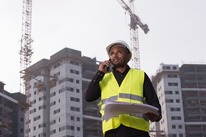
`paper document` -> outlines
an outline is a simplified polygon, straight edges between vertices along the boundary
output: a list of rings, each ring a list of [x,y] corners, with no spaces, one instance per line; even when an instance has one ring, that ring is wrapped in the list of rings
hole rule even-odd
[[[158,110],[159,109],[155,107],[147,104],[139,104],[133,103],[117,102],[107,102],[104,109],[105,115],[104,115],[106,120],[108,120],[112,117],[115,117],[121,114],[144,114],[150,112],[148,113],[153,113],[157,115],[159,115]]]

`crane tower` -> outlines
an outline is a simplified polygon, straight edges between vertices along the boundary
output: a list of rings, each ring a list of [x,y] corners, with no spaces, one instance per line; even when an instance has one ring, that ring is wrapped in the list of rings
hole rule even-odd
[[[129,2],[130,6],[129,6],[122,0],[118,0],[118,1],[122,7],[124,9],[129,13],[130,17],[130,41],[131,43],[130,47],[133,55],[132,58],[132,66],[135,68],[140,69],[140,58],[139,45],[138,30],[138,26],[143,30],[145,34],[147,34],[149,30],[148,26],[147,24],[143,24],[138,16],[135,14],[134,9],[134,0],[129,0]]]
[[[22,15],[22,26],[21,39],[20,56],[20,92],[24,93],[26,96],[26,104],[24,105],[28,105],[29,104],[28,93],[28,84],[27,86],[28,77],[25,77],[27,72],[27,69],[30,65],[31,61],[31,57],[33,53],[32,49],[31,44],[33,41],[31,38],[31,33],[32,15],[32,0],[23,0]],[[29,125],[29,111],[30,110],[26,109],[25,116],[25,124],[24,137],[28,137]]]
[[[26,70],[30,65],[31,61],[31,57],[33,53],[31,43],[34,41],[31,38],[31,31],[32,13],[32,0],[23,0],[23,4],[22,19],[22,28],[21,41],[20,58],[20,75],[21,75],[20,79],[22,79],[23,77],[21,76],[25,75],[26,71]],[[24,94],[26,91],[25,87],[25,80],[23,79],[24,81],[24,82],[20,83],[21,87],[21,89],[20,89]]]

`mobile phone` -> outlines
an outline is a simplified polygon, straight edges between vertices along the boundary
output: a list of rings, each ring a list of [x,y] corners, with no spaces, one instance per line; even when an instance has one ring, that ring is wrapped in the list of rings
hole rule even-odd
[[[105,68],[107,72],[113,71],[112,70],[112,68],[113,66],[111,62],[111,58],[110,60],[109,58],[110,64],[111,65]]]

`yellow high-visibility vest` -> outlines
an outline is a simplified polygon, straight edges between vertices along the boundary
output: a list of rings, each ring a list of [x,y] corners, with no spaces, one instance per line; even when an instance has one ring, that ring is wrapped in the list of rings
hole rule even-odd
[[[122,124],[129,127],[145,131],[149,131],[149,120],[142,114],[135,115],[133,114],[123,114],[116,117],[110,118],[107,122],[104,118],[104,107],[106,102],[109,101],[115,101],[131,103],[136,103],[141,104],[146,103],[144,98],[143,97],[143,92],[144,76],[144,72],[140,70],[134,69],[131,68],[125,77],[121,84],[121,86],[119,86],[112,72],[105,74],[102,80],[99,82],[101,90],[101,101],[99,102],[100,112],[102,116],[102,130],[104,135],[106,131],[119,127],[121,123]]]

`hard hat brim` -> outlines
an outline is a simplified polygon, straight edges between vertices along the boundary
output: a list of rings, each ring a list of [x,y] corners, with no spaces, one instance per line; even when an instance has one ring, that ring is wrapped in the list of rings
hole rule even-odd
[[[107,54],[109,55],[110,50],[113,46],[118,45],[123,47],[127,49],[128,49],[129,53],[132,55],[131,51],[128,44],[126,42],[119,40],[117,41],[116,41],[110,44],[106,47]]]

